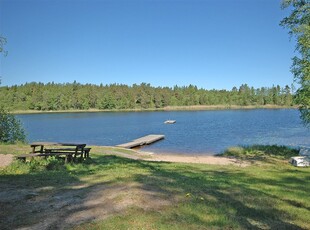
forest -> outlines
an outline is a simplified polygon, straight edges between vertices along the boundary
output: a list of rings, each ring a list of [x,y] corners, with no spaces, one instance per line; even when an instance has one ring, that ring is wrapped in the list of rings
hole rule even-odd
[[[180,86],[168,87],[154,87],[147,83],[135,84],[131,86],[120,84],[101,85],[87,84],[80,84],[75,81],[72,83],[56,83],[52,82],[48,83],[33,82],[20,85],[8,86],[4,86],[0,87],[0,105],[12,111],[21,110],[53,111],[62,110],[86,110],[90,109],[109,110],[134,109],[159,109],[168,106],[193,106],[198,105],[251,106],[277,105],[282,106],[294,106],[294,96],[292,88],[287,85],[284,87],[277,86],[256,88],[243,84],[238,88],[234,87],[230,90],[207,90],[193,85],[178,87]]]

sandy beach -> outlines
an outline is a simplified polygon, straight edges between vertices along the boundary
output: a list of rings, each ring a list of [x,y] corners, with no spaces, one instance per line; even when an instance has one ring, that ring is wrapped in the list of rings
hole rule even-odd
[[[201,155],[191,155],[164,153],[159,154],[148,152],[141,151],[137,150],[129,150],[128,153],[125,153],[122,148],[107,146],[95,146],[92,151],[100,154],[115,155],[136,160],[152,161],[161,162],[166,162],[189,163],[207,164],[218,165],[235,165],[243,167],[250,165],[248,162],[238,160],[238,159],[226,157],[219,156],[205,155],[199,154]],[[13,160],[14,155],[10,154],[0,154],[0,167],[4,167],[10,164]]]
[[[206,164],[225,165],[233,164],[236,165],[245,166],[245,163],[232,158],[223,157],[217,156],[194,156],[174,155],[165,154],[163,155],[157,155],[153,154],[155,155],[151,155],[151,158],[145,160],[158,161],[170,162],[189,163],[195,163]]]

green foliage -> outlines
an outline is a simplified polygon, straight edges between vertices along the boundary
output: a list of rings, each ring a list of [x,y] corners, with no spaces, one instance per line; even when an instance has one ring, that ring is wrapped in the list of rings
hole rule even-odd
[[[24,142],[26,137],[25,134],[24,130],[20,121],[13,115],[9,113],[3,108],[0,107],[0,142],[7,143],[15,143],[19,141],[20,142]]]
[[[229,107],[230,105],[244,106],[248,105],[257,106],[262,106],[267,104],[285,106],[291,106],[293,103],[293,97],[290,86],[280,87],[281,86],[264,87],[256,89],[245,84],[241,85],[238,90],[235,86],[231,91],[225,90],[208,90],[192,85],[180,87],[176,86],[172,88],[166,87],[153,87],[149,84],[143,83],[139,85],[135,84],[131,86],[115,84],[107,85],[93,85],[89,84],[83,85],[76,82],[71,83],[61,84],[49,83],[45,84],[41,83],[28,83],[18,86],[9,86],[0,87],[0,105],[6,105],[12,110],[36,110],[43,111],[100,109],[105,110],[132,109],[159,109],[168,106],[222,105]]]
[[[18,160],[16,160],[2,171],[6,172],[4,173],[19,174],[30,173],[47,171],[52,170],[66,170],[64,161],[53,156],[51,156],[47,158],[34,158],[29,161],[25,162]]]
[[[237,147],[232,147],[228,148],[223,154],[220,155],[227,156],[232,156],[237,157],[243,159],[264,159],[272,157],[280,159],[289,159],[290,157],[298,155],[298,150],[289,148],[285,146],[269,145],[255,145],[251,146]]]
[[[55,157],[55,156],[51,156],[49,157],[44,160],[43,160],[45,168],[48,170],[60,170],[65,169],[65,164],[64,166],[65,162],[61,159]]]
[[[18,175],[28,173],[30,172],[30,168],[29,165],[28,165],[23,162],[19,160],[14,160],[10,165],[0,170],[0,175],[3,174],[11,174]]]
[[[307,0],[283,0],[283,8],[292,7],[293,9],[290,15],[282,20],[280,24],[282,26],[289,29],[289,34],[296,37],[297,41],[296,48],[300,55],[293,58],[293,62],[291,70],[294,75],[296,81],[300,84],[300,88],[296,91],[296,103],[300,104],[301,117],[305,123],[305,124],[310,125],[310,2]]]

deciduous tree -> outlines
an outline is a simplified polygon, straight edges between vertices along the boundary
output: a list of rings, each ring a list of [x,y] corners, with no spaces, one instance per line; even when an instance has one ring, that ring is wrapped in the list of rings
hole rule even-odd
[[[0,108],[0,142],[7,143],[14,143],[18,141],[23,142],[24,142],[26,137],[25,134],[24,130],[21,123],[20,122],[16,117],[8,112],[3,108]]]
[[[300,88],[296,91],[296,101],[300,106],[301,117],[306,125],[310,125],[310,0],[284,0],[282,4],[282,8],[292,8],[291,14],[283,19],[280,24],[282,26],[289,29],[289,34],[297,39],[296,49],[300,55],[293,57],[293,63],[291,69],[296,81],[300,84]]]
[[[24,142],[26,138],[25,133],[23,127],[20,122],[15,116],[11,114],[6,110],[5,110],[3,106],[0,106],[0,142],[9,143],[14,143],[18,141]],[[3,53],[6,55],[8,53],[4,50],[4,46],[6,43],[6,39],[0,36],[0,54]]]

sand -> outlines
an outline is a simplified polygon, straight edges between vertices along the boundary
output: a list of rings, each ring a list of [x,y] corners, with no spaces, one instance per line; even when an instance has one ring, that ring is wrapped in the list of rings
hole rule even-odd
[[[0,167],[5,167],[9,165],[13,160],[13,155],[11,154],[7,154],[3,155],[5,154],[0,154]]]

